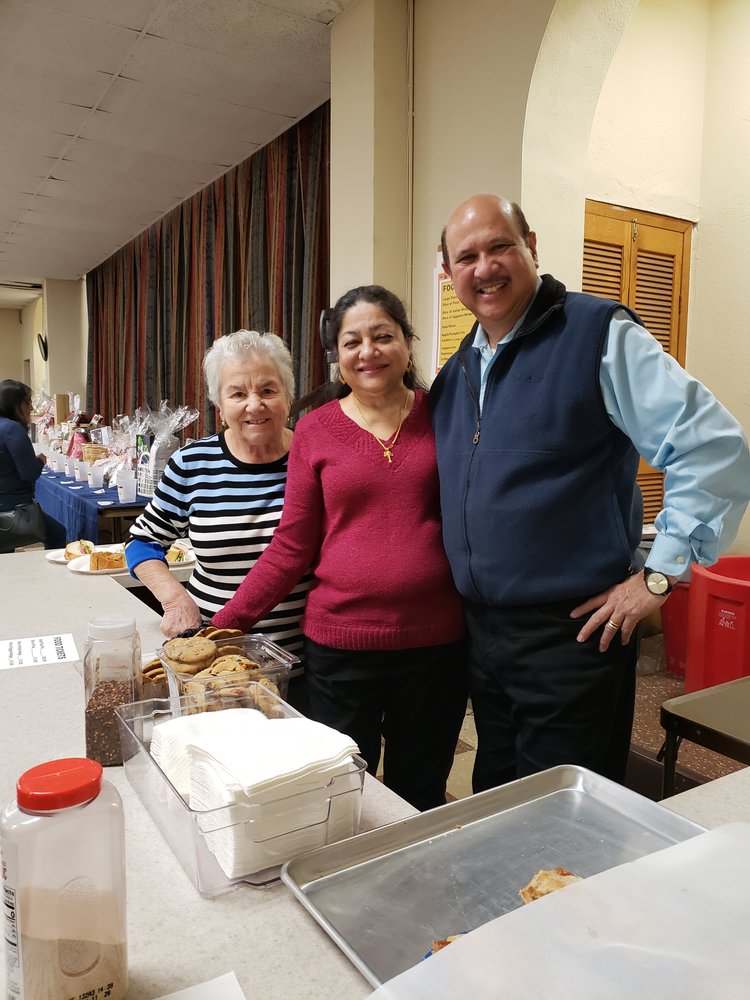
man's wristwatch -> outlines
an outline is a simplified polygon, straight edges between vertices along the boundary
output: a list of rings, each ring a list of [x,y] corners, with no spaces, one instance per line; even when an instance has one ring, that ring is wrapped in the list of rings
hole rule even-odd
[[[674,589],[674,585],[671,584],[667,576],[659,571],[644,567],[644,579],[645,585],[651,594],[661,597],[667,595]]]

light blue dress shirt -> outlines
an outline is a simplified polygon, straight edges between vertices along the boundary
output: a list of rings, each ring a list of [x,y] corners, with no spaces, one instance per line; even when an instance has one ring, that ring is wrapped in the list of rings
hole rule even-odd
[[[600,374],[600,384],[606,410],[613,424],[630,439],[641,456],[651,465],[664,473],[664,507],[654,521],[656,532],[646,564],[670,576],[682,577],[692,561],[711,566],[735,537],[750,497],[750,455],[747,441],[740,425],[703,385],[684,370],[643,327],[636,323],[624,309],[614,311],[604,345]],[[480,324],[472,344],[481,357],[480,412],[483,405],[488,373],[505,344],[512,340],[528,313],[528,309],[493,351]]]

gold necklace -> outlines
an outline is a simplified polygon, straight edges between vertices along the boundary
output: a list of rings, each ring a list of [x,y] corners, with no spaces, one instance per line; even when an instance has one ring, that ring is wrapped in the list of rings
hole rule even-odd
[[[402,425],[406,416],[409,399],[409,392],[407,388],[405,399],[401,413],[401,418],[397,428],[391,439],[390,444],[388,444],[377,436],[362,412],[358,404],[354,393],[351,394],[354,405],[367,430],[375,439],[383,450],[383,456],[391,465],[393,457],[393,449],[399,436]]]

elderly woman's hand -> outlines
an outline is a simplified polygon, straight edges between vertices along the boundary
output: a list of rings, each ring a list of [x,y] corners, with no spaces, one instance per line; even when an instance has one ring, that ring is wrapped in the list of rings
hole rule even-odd
[[[161,630],[166,637],[171,638],[186,630],[200,627],[203,623],[198,607],[193,600],[181,586],[182,594],[176,593],[174,597],[169,598],[162,602],[163,614],[161,625]]]

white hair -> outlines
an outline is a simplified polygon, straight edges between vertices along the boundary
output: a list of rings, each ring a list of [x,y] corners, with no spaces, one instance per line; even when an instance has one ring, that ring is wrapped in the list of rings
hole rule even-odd
[[[295,398],[295,385],[291,354],[281,338],[273,333],[264,333],[242,329],[230,334],[217,338],[204,356],[203,367],[209,399],[217,407],[220,402],[220,391],[221,367],[225,361],[241,359],[251,355],[261,355],[274,364],[290,402]]]

